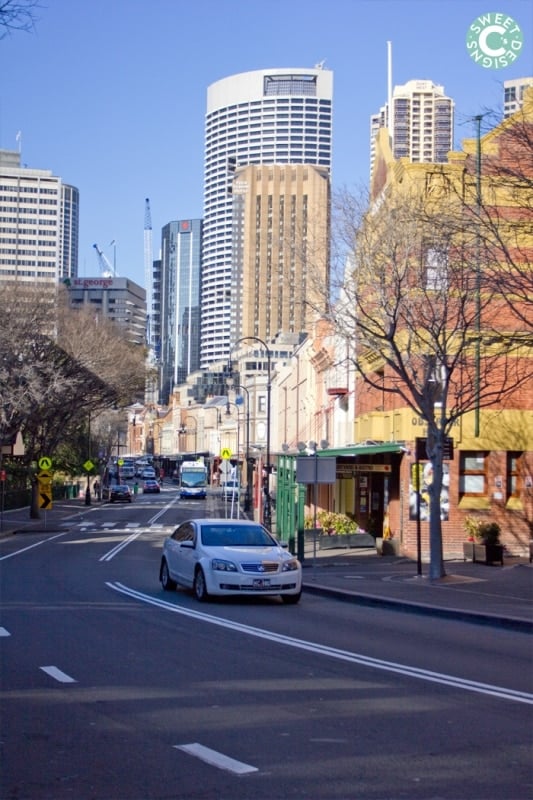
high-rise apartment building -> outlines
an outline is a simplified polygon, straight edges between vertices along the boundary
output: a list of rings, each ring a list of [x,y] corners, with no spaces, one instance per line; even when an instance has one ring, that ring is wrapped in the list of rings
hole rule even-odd
[[[297,334],[310,330],[311,319],[320,310],[325,311],[328,280],[329,226],[330,184],[328,167],[306,165],[266,165],[237,168],[233,185],[234,205],[231,340],[233,344],[243,337],[258,337],[268,341],[281,334]]]
[[[78,268],[79,194],[77,188],[63,183],[62,179],[45,170],[21,167],[21,157],[18,151],[0,150],[0,281],[22,281],[55,284],[62,279],[76,277]]]
[[[373,170],[375,146],[375,138],[379,128],[388,127],[392,152],[395,159],[407,158],[414,163],[444,163],[453,147],[454,101],[444,94],[444,87],[436,84],[429,80],[411,80],[405,84],[394,88],[391,99],[370,120],[370,151],[371,175]]]
[[[160,339],[160,399],[166,403],[174,387],[184,383],[189,374],[198,370],[200,366],[200,291],[201,273],[202,219],[190,219],[170,222],[162,228],[161,264],[157,295],[159,299],[159,315],[158,328],[154,332],[156,340]]]
[[[504,81],[504,117],[506,118],[510,116],[518,110],[522,108],[525,90],[530,87],[533,87],[533,77],[520,78]]]
[[[208,87],[205,138],[204,229],[202,274],[201,368],[228,357],[231,346],[231,333],[235,292],[232,286],[234,245],[233,238],[234,207],[233,200],[233,182],[238,169],[252,165],[311,165],[320,168],[329,175],[332,155],[332,107],[333,75],[331,71],[316,67],[312,69],[295,68],[251,71],[223,79]],[[324,216],[329,214],[328,208],[324,208]]]

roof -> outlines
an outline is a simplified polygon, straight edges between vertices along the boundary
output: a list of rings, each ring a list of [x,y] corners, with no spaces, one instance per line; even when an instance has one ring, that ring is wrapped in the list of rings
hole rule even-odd
[[[409,453],[408,449],[403,443],[397,442],[388,442],[390,443],[355,444],[337,448],[328,448],[316,451],[319,457],[333,456],[340,457],[352,457],[384,454],[403,453]]]

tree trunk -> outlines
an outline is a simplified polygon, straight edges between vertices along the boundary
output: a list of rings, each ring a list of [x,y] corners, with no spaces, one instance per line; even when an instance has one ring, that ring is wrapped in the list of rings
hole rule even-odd
[[[31,494],[30,515],[30,519],[40,519],[41,517],[39,509],[39,490],[38,482],[36,478],[32,478]]]
[[[433,479],[429,487],[430,507],[429,529],[430,555],[429,577],[433,580],[444,577],[446,573],[444,567],[442,537],[441,506],[441,496],[443,480],[443,434],[441,430],[433,431],[433,436],[428,436],[428,455],[431,461],[433,475]]]

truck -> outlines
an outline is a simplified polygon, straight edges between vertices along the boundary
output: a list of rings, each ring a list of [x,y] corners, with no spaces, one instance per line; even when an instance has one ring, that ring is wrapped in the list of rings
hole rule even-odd
[[[205,498],[207,493],[207,467],[205,462],[196,460],[198,461],[183,461],[179,470],[179,490],[181,498],[190,497],[201,499]]]

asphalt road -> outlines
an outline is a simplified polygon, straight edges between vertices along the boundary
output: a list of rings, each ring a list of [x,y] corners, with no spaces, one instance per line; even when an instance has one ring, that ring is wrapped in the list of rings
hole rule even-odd
[[[531,638],[527,634],[356,606],[305,593],[299,606],[285,606],[276,599],[228,600],[199,605],[188,592],[163,593],[157,578],[163,537],[204,504],[179,500],[170,488],[158,496],[140,496],[130,505],[92,506],[68,519],[64,531],[16,536],[0,541],[1,599],[1,800],[168,800],[283,800],[294,798],[369,800],[416,799],[527,800],[533,795]]]

